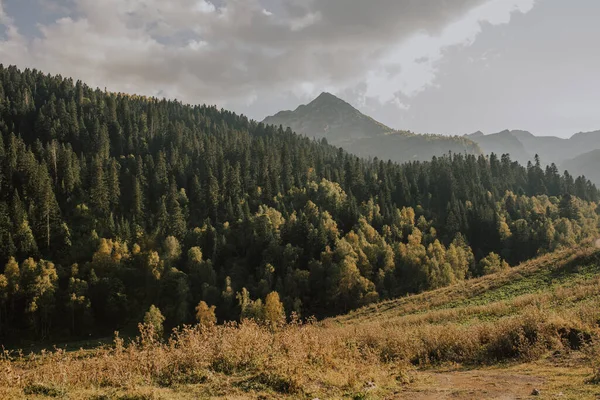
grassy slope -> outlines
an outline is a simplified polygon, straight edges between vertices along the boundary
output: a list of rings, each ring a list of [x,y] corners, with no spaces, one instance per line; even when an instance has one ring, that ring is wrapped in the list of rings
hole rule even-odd
[[[591,246],[552,253],[505,272],[430,292],[369,306],[344,316],[309,325],[291,325],[275,331],[252,323],[231,327],[216,327],[206,330],[195,328],[182,333],[168,344],[142,343],[91,350],[20,357],[14,353],[0,362],[0,398],[43,398],[50,394],[76,399],[105,399],[120,398],[157,399],[226,397],[231,398],[460,398],[516,398],[528,396],[534,387],[542,390],[542,398],[553,398],[563,392],[562,398],[594,398],[599,387],[583,383],[592,376],[597,352],[594,342],[600,317],[600,250]]]
[[[358,324],[375,321],[398,322],[411,315],[432,313],[432,311],[453,309],[458,310],[487,305],[500,302],[508,302],[520,296],[543,296],[561,289],[572,288],[587,282],[594,281],[600,274],[600,256],[598,250],[591,246],[580,249],[568,249],[549,254],[498,274],[471,280],[437,290],[371,305],[354,311],[332,320],[344,324]]]

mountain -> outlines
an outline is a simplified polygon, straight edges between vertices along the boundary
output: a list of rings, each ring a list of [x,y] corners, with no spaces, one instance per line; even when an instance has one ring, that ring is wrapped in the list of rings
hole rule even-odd
[[[494,134],[486,135],[479,131],[466,137],[477,143],[485,154],[489,154],[493,153],[500,155],[508,153],[514,161],[518,161],[523,164],[532,159],[531,156],[521,141],[509,131],[505,131]]]
[[[567,150],[567,158],[573,158],[584,153],[588,152],[592,150],[596,150],[600,149],[600,130],[595,131],[587,132],[581,132],[574,135],[569,139],[569,147],[573,150],[569,151]]]
[[[394,130],[363,114],[346,102],[329,93],[324,92],[307,105],[301,105],[294,111],[282,111],[273,116],[266,118],[263,122],[267,124],[289,126],[293,131],[310,137],[325,138],[329,143],[339,146],[347,145],[361,139],[380,137]]]
[[[560,160],[564,159],[565,155],[563,154],[565,147],[569,147],[568,139],[549,136],[537,136],[527,131],[518,130],[514,130],[509,132],[523,144],[529,155],[529,160],[532,160],[537,153],[546,162],[560,162]]]
[[[565,162],[561,164],[561,168],[566,170],[570,173],[575,176],[583,175],[600,187],[600,150],[593,150],[593,151],[585,153]]]
[[[355,154],[365,157],[377,157],[381,159],[401,162],[418,160],[423,161],[429,160],[434,156],[441,156],[449,152],[458,153],[481,154],[479,147],[471,140],[459,137],[451,137],[439,135],[420,135],[405,131],[397,131],[365,115],[348,103],[329,93],[323,93],[307,105],[300,105],[295,111],[282,111],[273,116],[268,117],[262,122],[278,126],[289,127],[296,132],[312,138],[324,138],[331,144],[341,147]]]
[[[534,159],[535,155],[539,155],[543,163],[548,164],[553,163],[561,165],[581,155],[600,148],[600,131],[586,132],[577,133],[568,139],[550,136],[537,136],[527,131],[519,130],[506,130],[498,133],[486,135],[481,132],[465,136],[479,145],[485,154],[495,153],[499,155],[509,153],[512,159],[524,163]]]

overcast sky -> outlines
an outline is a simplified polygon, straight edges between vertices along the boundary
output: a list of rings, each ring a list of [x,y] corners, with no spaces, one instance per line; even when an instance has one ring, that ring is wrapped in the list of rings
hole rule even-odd
[[[181,99],[185,102],[216,104],[258,119],[309,101],[323,91],[330,91],[389,126],[424,133],[463,134],[480,130],[489,133],[507,129],[525,129],[539,135],[569,136],[579,131],[600,130],[600,0],[161,0],[0,0],[0,62],[81,79],[92,85],[110,90]]]

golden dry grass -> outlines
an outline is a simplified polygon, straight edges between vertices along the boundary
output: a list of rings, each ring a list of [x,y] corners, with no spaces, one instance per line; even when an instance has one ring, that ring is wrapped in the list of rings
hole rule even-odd
[[[125,343],[117,337],[114,345],[87,351],[68,352],[58,350],[28,355],[6,353],[0,361],[0,398],[67,397],[71,399],[234,398],[391,398],[410,394],[429,383],[432,399],[444,392],[436,368],[475,368],[489,380],[502,373],[514,373],[525,364],[540,375],[527,384],[539,383],[552,390],[588,396],[596,387],[585,380],[595,381],[593,368],[598,358],[595,344],[600,317],[600,254],[596,248],[588,247],[557,252],[503,273],[435,291],[365,308],[345,316],[317,323],[292,323],[275,330],[251,321],[207,328],[189,327],[176,331],[166,344],[152,340],[152,332],[145,331],[136,341]],[[578,392],[561,379],[567,369],[547,357],[555,352],[578,359],[571,385],[585,388]],[[467,382],[468,373],[456,372],[448,381]],[[458,398],[469,398],[468,391],[455,393]],[[509,369],[490,373],[499,364]]]

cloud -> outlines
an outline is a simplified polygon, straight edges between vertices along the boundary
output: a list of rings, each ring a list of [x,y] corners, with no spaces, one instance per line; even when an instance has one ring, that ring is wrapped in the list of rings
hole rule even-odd
[[[0,0],[0,27],[2,27],[5,34],[8,35],[10,30],[14,30],[14,23],[12,19],[7,14],[4,9],[4,7],[3,0]]]
[[[433,83],[437,72],[434,64],[441,58],[445,46],[467,43],[478,34],[481,22],[502,23],[517,6],[523,11],[532,0],[370,0],[149,0],[43,0],[54,9],[72,10],[53,22],[39,25],[40,37],[22,37],[0,4],[0,22],[7,32],[0,41],[0,57],[3,63],[13,63],[23,67],[35,67],[46,72],[72,76],[111,90],[175,97],[187,102],[250,105],[265,97],[289,93],[299,97],[326,89],[340,91],[367,83],[364,95],[383,101],[392,101],[403,108],[409,108],[403,96],[408,96]]]
[[[434,86],[438,72],[438,63],[443,58],[445,48],[458,45],[467,46],[472,44],[481,31],[484,23],[495,25],[504,24],[510,22],[512,13],[516,11],[523,13],[529,12],[533,7],[536,0],[491,0],[468,11],[462,18],[447,25],[437,34],[433,35],[426,32],[417,33],[407,40],[390,49],[381,59],[378,65],[368,71],[364,96],[377,99],[381,103],[390,103],[398,104],[400,109],[406,109],[404,101],[418,94],[429,87]]]

